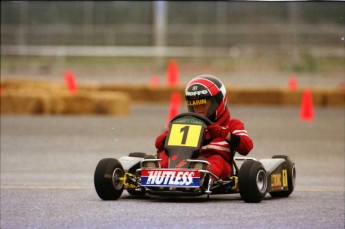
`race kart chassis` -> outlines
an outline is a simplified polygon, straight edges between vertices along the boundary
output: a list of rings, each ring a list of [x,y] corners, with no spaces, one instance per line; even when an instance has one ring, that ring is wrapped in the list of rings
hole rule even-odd
[[[208,144],[205,135],[207,128],[212,122],[203,116],[193,113],[184,113],[178,115],[171,120],[164,148],[169,157],[168,168],[161,168],[159,164],[160,160],[156,157],[139,152],[130,154],[119,159],[109,158],[102,159],[97,165],[94,177],[94,182],[96,191],[99,197],[104,200],[115,200],[119,198],[125,188],[130,195],[143,195],[147,194],[156,195],[172,195],[192,196],[220,194],[240,193],[242,199],[246,202],[260,202],[265,196],[267,192],[273,197],[288,197],[293,191],[295,186],[296,172],[295,165],[286,155],[276,155],[269,159],[256,160],[255,158],[247,157],[234,157],[235,152],[232,152],[230,164],[233,172],[225,179],[221,179],[211,172],[212,170],[211,166],[206,160],[197,157],[203,145]]]
[[[148,163],[157,162],[161,159],[142,159],[139,163],[140,168],[136,169],[135,174],[126,173],[124,177],[123,182],[125,189],[130,190],[130,189],[153,195],[162,195],[191,196],[223,194],[239,193],[238,176],[241,167],[245,161],[249,161],[258,162],[262,164],[266,172],[267,173],[257,177],[256,183],[259,188],[273,195],[274,192],[284,192],[288,191],[287,162],[285,158],[287,156],[278,156],[278,158],[266,159],[262,159],[258,161],[254,158],[250,157],[234,157],[233,163],[234,173],[226,179],[221,179],[212,173],[210,165],[207,161],[188,159],[187,163],[204,163],[208,166],[208,170],[200,169],[201,170],[187,169],[173,169],[177,171],[197,171],[201,174],[204,174],[206,181],[196,187],[191,188],[187,187],[177,187],[174,185],[162,185],[158,187],[154,185],[148,185],[142,184],[140,175],[142,171],[171,171],[171,169],[155,168],[148,168],[144,166]],[[136,162],[138,160],[127,156],[119,159],[122,164],[130,165],[130,161]],[[292,180],[293,184],[290,185],[290,188],[294,187],[295,179],[295,171],[294,167],[291,171],[294,177]],[[128,166],[125,170],[131,170]],[[136,166],[133,163],[132,166]]]

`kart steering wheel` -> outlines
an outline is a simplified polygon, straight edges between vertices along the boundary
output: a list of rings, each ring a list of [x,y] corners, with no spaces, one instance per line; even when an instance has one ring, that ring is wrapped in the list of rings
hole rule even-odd
[[[196,113],[190,112],[186,112],[184,113],[179,114],[173,118],[170,122],[171,122],[179,118],[186,116],[192,116],[201,120],[208,126],[214,123],[206,117]]]

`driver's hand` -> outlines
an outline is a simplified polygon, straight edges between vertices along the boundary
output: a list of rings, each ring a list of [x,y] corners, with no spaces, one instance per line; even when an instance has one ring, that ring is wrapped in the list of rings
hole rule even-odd
[[[208,132],[211,138],[221,138],[225,139],[229,134],[230,132],[228,128],[220,126],[221,125],[216,124],[212,124],[207,127]]]

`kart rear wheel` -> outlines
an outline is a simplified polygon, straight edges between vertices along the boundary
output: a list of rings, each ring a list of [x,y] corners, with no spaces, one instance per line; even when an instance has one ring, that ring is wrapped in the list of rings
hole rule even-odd
[[[268,182],[266,171],[261,162],[254,160],[245,160],[239,171],[239,176],[238,180],[239,190],[241,197],[245,202],[252,203],[257,203],[261,201],[265,196],[267,192]]]
[[[103,200],[117,200],[121,195],[123,191],[124,187],[123,182],[119,179],[124,176],[124,170],[121,164],[117,159],[110,158],[106,158],[99,161],[99,162],[96,168],[94,176],[94,183],[96,191],[99,197]]]
[[[296,179],[296,170],[294,162],[291,161],[288,156],[284,155],[275,155],[271,158],[281,158],[286,160],[287,168],[288,187],[288,191],[273,192],[269,192],[272,197],[288,197],[294,190]]]

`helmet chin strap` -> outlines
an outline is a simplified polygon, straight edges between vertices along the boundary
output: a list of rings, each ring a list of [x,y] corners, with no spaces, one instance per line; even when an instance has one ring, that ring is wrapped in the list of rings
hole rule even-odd
[[[211,101],[212,104],[211,105],[206,113],[207,118],[208,118],[213,122],[215,122],[217,117],[217,113],[218,101],[213,98]]]
[[[216,112],[215,112],[211,114],[210,115],[208,110],[206,117],[212,121],[213,122],[215,122],[216,114]]]

